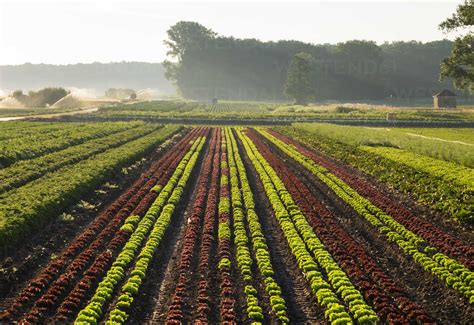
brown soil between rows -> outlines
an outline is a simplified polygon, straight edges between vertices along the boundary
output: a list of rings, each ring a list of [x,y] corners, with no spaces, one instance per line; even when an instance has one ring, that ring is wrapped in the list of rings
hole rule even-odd
[[[171,147],[175,144],[186,134],[185,129],[175,135],[167,142],[157,146],[151,153],[129,165],[126,175],[118,170],[105,182],[116,186],[112,189],[104,184],[80,199],[90,204],[90,208],[79,207],[77,203],[63,212],[67,215],[71,215],[73,219],[56,218],[32,237],[17,250],[13,252],[6,252],[0,263],[0,267],[3,271],[0,275],[0,309],[5,309],[9,304],[11,299],[15,297],[18,291],[22,289],[26,282],[33,278],[57,254],[62,250],[103,211],[131,186],[145,171]]]
[[[323,183],[319,180],[303,166],[284,153],[272,143],[264,138],[266,143],[290,168],[296,175],[302,179],[311,191],[336,217],[338,222],[358,243],[362,245],[368,254],[373,257],[386,273],[399,282],[412,300],[425,308],[427,312],[441,323],[446,324],[471,324],[474,320],[474,309],[469,303],[468,299],[456,291],[447,287],[435,276],[426,271],[399,247],[385,239],[383,235],[379,234],[376,229],[338,197]]]

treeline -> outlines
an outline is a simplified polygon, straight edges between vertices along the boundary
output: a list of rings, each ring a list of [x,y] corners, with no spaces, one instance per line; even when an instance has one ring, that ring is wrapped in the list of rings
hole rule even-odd
[[[57,65],[45,64],[34,64],[28,63],[20,65],[10,65],[0,66],[0,89],[21,89],[34,90],[45,87],[72,87],[94,89],[100,94],[112,87],[117,88],[129,88],[138,90],[148,88],[158,89],[160,92],[170,93],[174,92],[172,85],[164,76],[164,69],[161,63],[127,62],[101,63],[84,64]]]
[[[305,52],[313,56],[312,69],[312,81],[315,99],[371,99],[428,97],[443,88],[452,89],[451,80],[446,80],[442,83],[438,81],[441,60],[450,54],[453,42],[446,40],[423,43],[413,41],[379,44],[369,41],[350,41],[334,45],[328,44],[318,45],[288,40],[276,42],[264,42],[254,39],[238,39],[231,37],[223,37],[199,24],[191,22],[180,22],[170,28],[166,42],[170,49],[169,54],[177,63],[166,63],[168,77],[175,82],[182,94],[187,98],[204,99],[215,97],[231,99],[279,100],[284,98],[283,91],[289,64],[296,53]]]

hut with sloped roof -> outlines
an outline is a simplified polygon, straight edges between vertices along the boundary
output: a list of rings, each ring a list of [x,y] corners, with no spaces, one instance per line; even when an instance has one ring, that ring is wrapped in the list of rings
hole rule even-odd
[[[434,95],[433,96],[433,100],[434,108],[455,108],[457,107],[456,100],[456,94],[449,90],[445,89],[440,92]]]

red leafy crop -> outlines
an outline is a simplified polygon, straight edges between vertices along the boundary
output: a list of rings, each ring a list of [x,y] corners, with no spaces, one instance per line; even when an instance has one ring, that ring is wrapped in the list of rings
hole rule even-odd
[[[206,200],[208,192],[209,184],[212,173],[214,153],[218,142],[217,133],[214,129],[209,149],[201,169],[196,187],[197,191],[190,211],[190,216],[188,219],[184,236],[179,265],[176,270],[179,275],[176,287],[171,299],[166,318],[166,324],[182,324],[184,316],[183,308],[188,291],[188,286],[190,282],[191,262],[198,243],[198,239],[202,229],[202,220],[204,216],[206,208]]]
[[[324,167],[339,178],[345,182],[363,196],[367,198],[378,207],[394,218],[408,229],[424,239],[444,253],[456,259],[470,270],[474,270],[474,247],[468,243],[464,243],[463,241],[448,234],[444,231],[434,224],[417,216],[407,209],[399,202],[391,198],[381,186],[371,182],[359,175],[352,172],[342,163],[336,162],[313,151],[308,149],[296,141],[285,136],[269,128],[268,132],[288,144],[295,146],[300,152],[313,160],[318,164]]]
[[[377,264],[353,238],[341,227],[327,207],[318,200],[307,187],[282,160],[274,154],[255,131],[249,131],[248,135],[257,147],[259,151],[277,172],[297,204],[308,220],[314,231],[334,258],[360,291],[368,302],[372,304],[379,317],[383,320],[390,320],[400,323],[415,321],[420,317],[431,319],[428,315],[417,305],[406,298],[395,281],[385,274]],[[398,306],[402,301],[411,312],[407,314],[404,308]]]

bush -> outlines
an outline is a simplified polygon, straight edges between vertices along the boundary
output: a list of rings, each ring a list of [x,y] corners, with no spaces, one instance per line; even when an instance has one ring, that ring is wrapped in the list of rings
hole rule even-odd
[[[338,106],[335,108],[335,112],[338,113],[343,113],[358,112],[359,110],[354,108],[343,106]]]
[[[38,92],[33,91],[29,91],[27,96],[21,90],[17,90],[13,92],[12,96],[23,104],[28,107],[43,107],[47,106],[52,105],[62,98],[66,96],[69,92],[63,88],[57,88],[50,87],[39,90]]]

